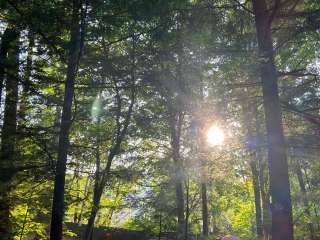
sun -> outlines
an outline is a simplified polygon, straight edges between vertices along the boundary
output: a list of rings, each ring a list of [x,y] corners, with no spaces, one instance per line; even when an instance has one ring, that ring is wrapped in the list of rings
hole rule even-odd
[[[215,125],[214,125],[210,127],[207,133],[207,142],[211,145],[221,145],[224,141],[224,131],[223,133],[222,129]]]

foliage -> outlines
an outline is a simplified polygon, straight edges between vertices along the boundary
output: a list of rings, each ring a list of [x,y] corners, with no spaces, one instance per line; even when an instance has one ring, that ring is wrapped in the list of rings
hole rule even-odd
[[[112,161],[110,176],[106,181],[95,223],[97,227],[118,227],[142,231],[155,236],[160,230],[161,217],[161,232],[175,232],[177,224],[176,164],[173,160],[172,116],[182,112],[181,133],[179,145],[185,212],[189,209],[188,227],[191,235],[202,234],[202,207],[200,185],[205,169],[208,199],[210,237],[216,239],[227,234],[234,234],[243,239],[257,239],[253,174],[249,165],[255,153],[259,157],[259,179],[264,181],[259,190],[269,198],[266,135],[261,84],[259,74],[259,56],[251,1],[187,1],[183,0],[159,1],[108,1],[81,1],[81,57],[77,67],[72,113],[65,193],[64,221],[87,225],[93,203],[95,182],[106,167],[111,153],[124,127],[134,89],[135,101],[130,121]],[[12,231],[16,239],[24,239],[28,236],[36,236],[41,239],[48,239],[60,123],[64,96],[72,12],[72,1],[6,1],[0,3],[0,33],[2,43],[5,29],[11,27],[20,31],[19,68],[19,96],[14,167],[17,171],[11,183],[11,213]],[[314,0],[296,2],[284,1],[272,22],[283,124],[287,145],[295,235],[296,239],[310,239],[310,226],[313,226],[315,236],[319,236],[319,168],[319,72],[319,2]],[[207,124],[217,124],[225,133],[225,141],[222,146],[204,147],[201,138],[206,134],[199,129]],[[76,236],[70,229],[64,228],[65,236]],[[1,126],[5,104],[1,101]],[[297,166],[301,169],[302,183],[298,178]],[[10,77],[4,75],[4,87]],[[1,95],[3,101],[7,94],[5,89]],[[271,8],[274,1],[267,1]],[[31,58],[31,70],[27,64]]]

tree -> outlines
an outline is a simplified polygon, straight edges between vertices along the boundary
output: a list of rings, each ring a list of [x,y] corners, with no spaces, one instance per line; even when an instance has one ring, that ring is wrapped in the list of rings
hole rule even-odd
[[[272,238],[275,240],[293,240],[293,234],[292,209],[291,201],[287,159],[286,154],[286,149],[284,140],[281,116],[280,100],[278,95],[277,72],[274,61],[274,52],[271,31],[272,15],[268,10],[267,4],[265,0],[253,0],[253,8],[255,17],[260,56],[259,57],[264,103],[266,123],[268,142],[268,155],[269,163],[270,185],[272,201]],[[272,13],[277,13],[280,1],[275,1],[273,8]]]
[[[258,239],[263,239],[263,221],[262,217],[261,196],[261,191],[259,170],[261,166],[261,151],[258,146],[257,142],[261,141],[259,134],[258,121],[257,104],[254,100],[250,102],[245,102],[243,105],[243,115],[244,117],[243,122],[246,129],[246,142],[248,150],[249,158],[250,158],[249,163],[252,175],[252,181],[254,194],[256,226],[256,231]],[[255,131],[253,130],[255,127]]]
[[[200,237],[213,239],[229,233],[243,239],[255,239],[263,234],[263,239],[271,239],[271,210],[279,210],[275,202],[288,193],[286,170],[290,178],[290,190],[295,238],[318,238],[320,229],[319,186],[319,63],[319,0],[289,1],[255,0],[254,9],[251,1],[220,0],[214,1],[159,0],[155,1],[81,1],[8,0],[0,2],[0,79],[2,83],[0,162],[1,177],[11,174],[1,185],[0,194],[7,199],[0,207],[6,210],[0,222],[11,237],[49,239],[48,230],[52,222],[51,234],[58,238],[94,238],[101,233],[118,238],[119,233],[136,233],[147,238],[162,237],[186,239]],[[206,144],[207,132],[212,123],[218,125],[225,134],[224,144],[212,147]],[[6,103],[11,95],[8,89],[14,89],[17,102],[13,104]],[[18,48],[10,38],[15,31],[20,32]],[[257,14],[255,23],[254,12],[264,4],[267,8]],[[4,159],[1,154],[9,151],[14,154]],[[264,72],[261,82],[258,72]],[[48,201],[54,194],[54,204]],[[282,224],[273,225],[274,230]],[[273,221],[282,219],[274,216]],[[285,157],[283,139],[286,146]]]
[[[14,28],[10,27],[7,27],[5,30],[1,39],[0,54],[1,58],[0,63],[0,96],[2,96],[2,91],[4,83],[5,70],[7,66],[5,65],[8,65],[7,58],[8,51],[10,47],[10,43],[15,41],[15,40],[17,37],[17,32]],[[0,102],[1,104],[1,100]]]
[[[132,73],[132,80],[131,93],[132,91],[131,97],[130,104],[123,123],[119,122],[122,114],[122,108],[121,97],[117,89],[117,111],[116,120],[117,118],[116,125],[117,125],[116,130],[115,138],[110,148],[107,159],[106,165],[104,169],[100,170],[100,153],[97,153],[97,164],[96,173],[102,176],[96,176],[94,188],[93,199],[93,203],[90,215],[86,229],[84,235],[84,239],[88,240],[92,238],[92,233],[95,219],[98,212],[101,198],[104,189],[107,183],[110,179],[110,174],[112,162],[119,153],[121,149],[121,145],[127,132],[130,121],[132,114],[134,104],[135,94],[134,83],[135,85],[134,73]]]
[[[2,41],[10,41],[6,47],[7,57],[5,57],[6,67],[4,67],[6,74],[6,92],[4,116],[2,130],[1,140],[0,163],[1,164],[0,169],[0,218],[2,219],[0,222],[0,235],[6,237],[4,238],[12,239],[12,227],[10,223],[10,213],[11,203],[9,195],[13,185],[12,180],[16,173],[16,141],[17,115],[18,95],[19,73],[19,33],[17,29],[13,28],[8,30],[10,35],[10,40],[5,37]]]
[[[176,113],[172,113],[170,124],[171,128],[171,135],[172,157],[175,171],[174,172],[175,176],[174,177],[176,196],[177,211],[178,223],[177,231],[178,235],[178,239],[184,239],[185,234],[185,209],[184,192],[183,183],[184,173],[182,165],[182,160],[180,156],[181,132],[183,121],[184,114],[181,112]]]
[[[68,62],[65,86],[65,90],[62,114],[60,127],[59,138],[58,153],[55,176],[54,187],[54,191],[52,203],[52,211],[50,235],[51,240],[62,240],[62,229],[64,210],[64,201],[65,181],[67,157],[69,142],[69,132],[72,121],[72,105],[74,94],[74,87],[80,55],[80,33],[81,35],[80,14],[81,4],[80,0],[73,0],[72,13],[70,40],[70,47],[68,57]]]

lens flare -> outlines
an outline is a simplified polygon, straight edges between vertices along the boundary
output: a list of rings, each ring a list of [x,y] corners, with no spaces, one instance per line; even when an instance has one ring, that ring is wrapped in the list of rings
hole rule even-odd
[[[98,94],[95,99],[92,106],[91,111],[91,116],[93,121],[96,121],[98,118],[102,110],[102,100],[100,94]]]
[[[207,142],[211,145],[221,145],[223,143],[224,139],[224,132],[218,126],[214,125],[210,127],[207,133]]]

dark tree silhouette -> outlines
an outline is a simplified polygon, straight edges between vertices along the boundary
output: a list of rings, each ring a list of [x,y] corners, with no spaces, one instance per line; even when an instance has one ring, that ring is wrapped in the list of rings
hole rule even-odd
[[[271,26],[273,14],[277,9],[279,1],[274,1],[276,2],[272,13],[268,11],[266,0],[253,0],[253,7],[255,18],[258,42],[260,54],[260,66],[263,94],[268,144],[268,154],[270,181],[270,185],[272,201],[272,240],[293,240],[292,206],[291,201],[287,159],[282,124],[280,102],[278,93],[277,72],[274,60],[274,53],[271,30]]]
[[[4,239],[12,239],[11,233],[10,214],[10,209],[12,206],[10,202],[9,194],[12,186],[12,179],[15,174],[15,151],[16,139],[17,117],[18,91],[19,75],[19,32],[15,28],[8,30],[11,33],[5,33],[11,36],[2,40],[4,45],[4,41],[8,41],[6,48],[7,56],[3,62],[5,61],[5,68],[4,66],[6,81],[6,95],[5,102],[3,123],[1,139],[0,162],[0,232],[0,236],[4,236]]]
[[[73,0],[73,9],[71,27],[70,49],[69,51],[67,71],[65,86],[65,90],[63,108],[60,127],[58,151],[58,156],[57,160],[54,184],[54,190],[52,206],[51,226],[50,235],[50,240],[62,240],[62,229],[64,210],[64,203],[65,181],[67,157],[69,142],[69,131],[71,126],[72,110],[72,105],[74,93],[74,85],[77,72],[77,67],[80,55],[80,16],[81,0]]]

